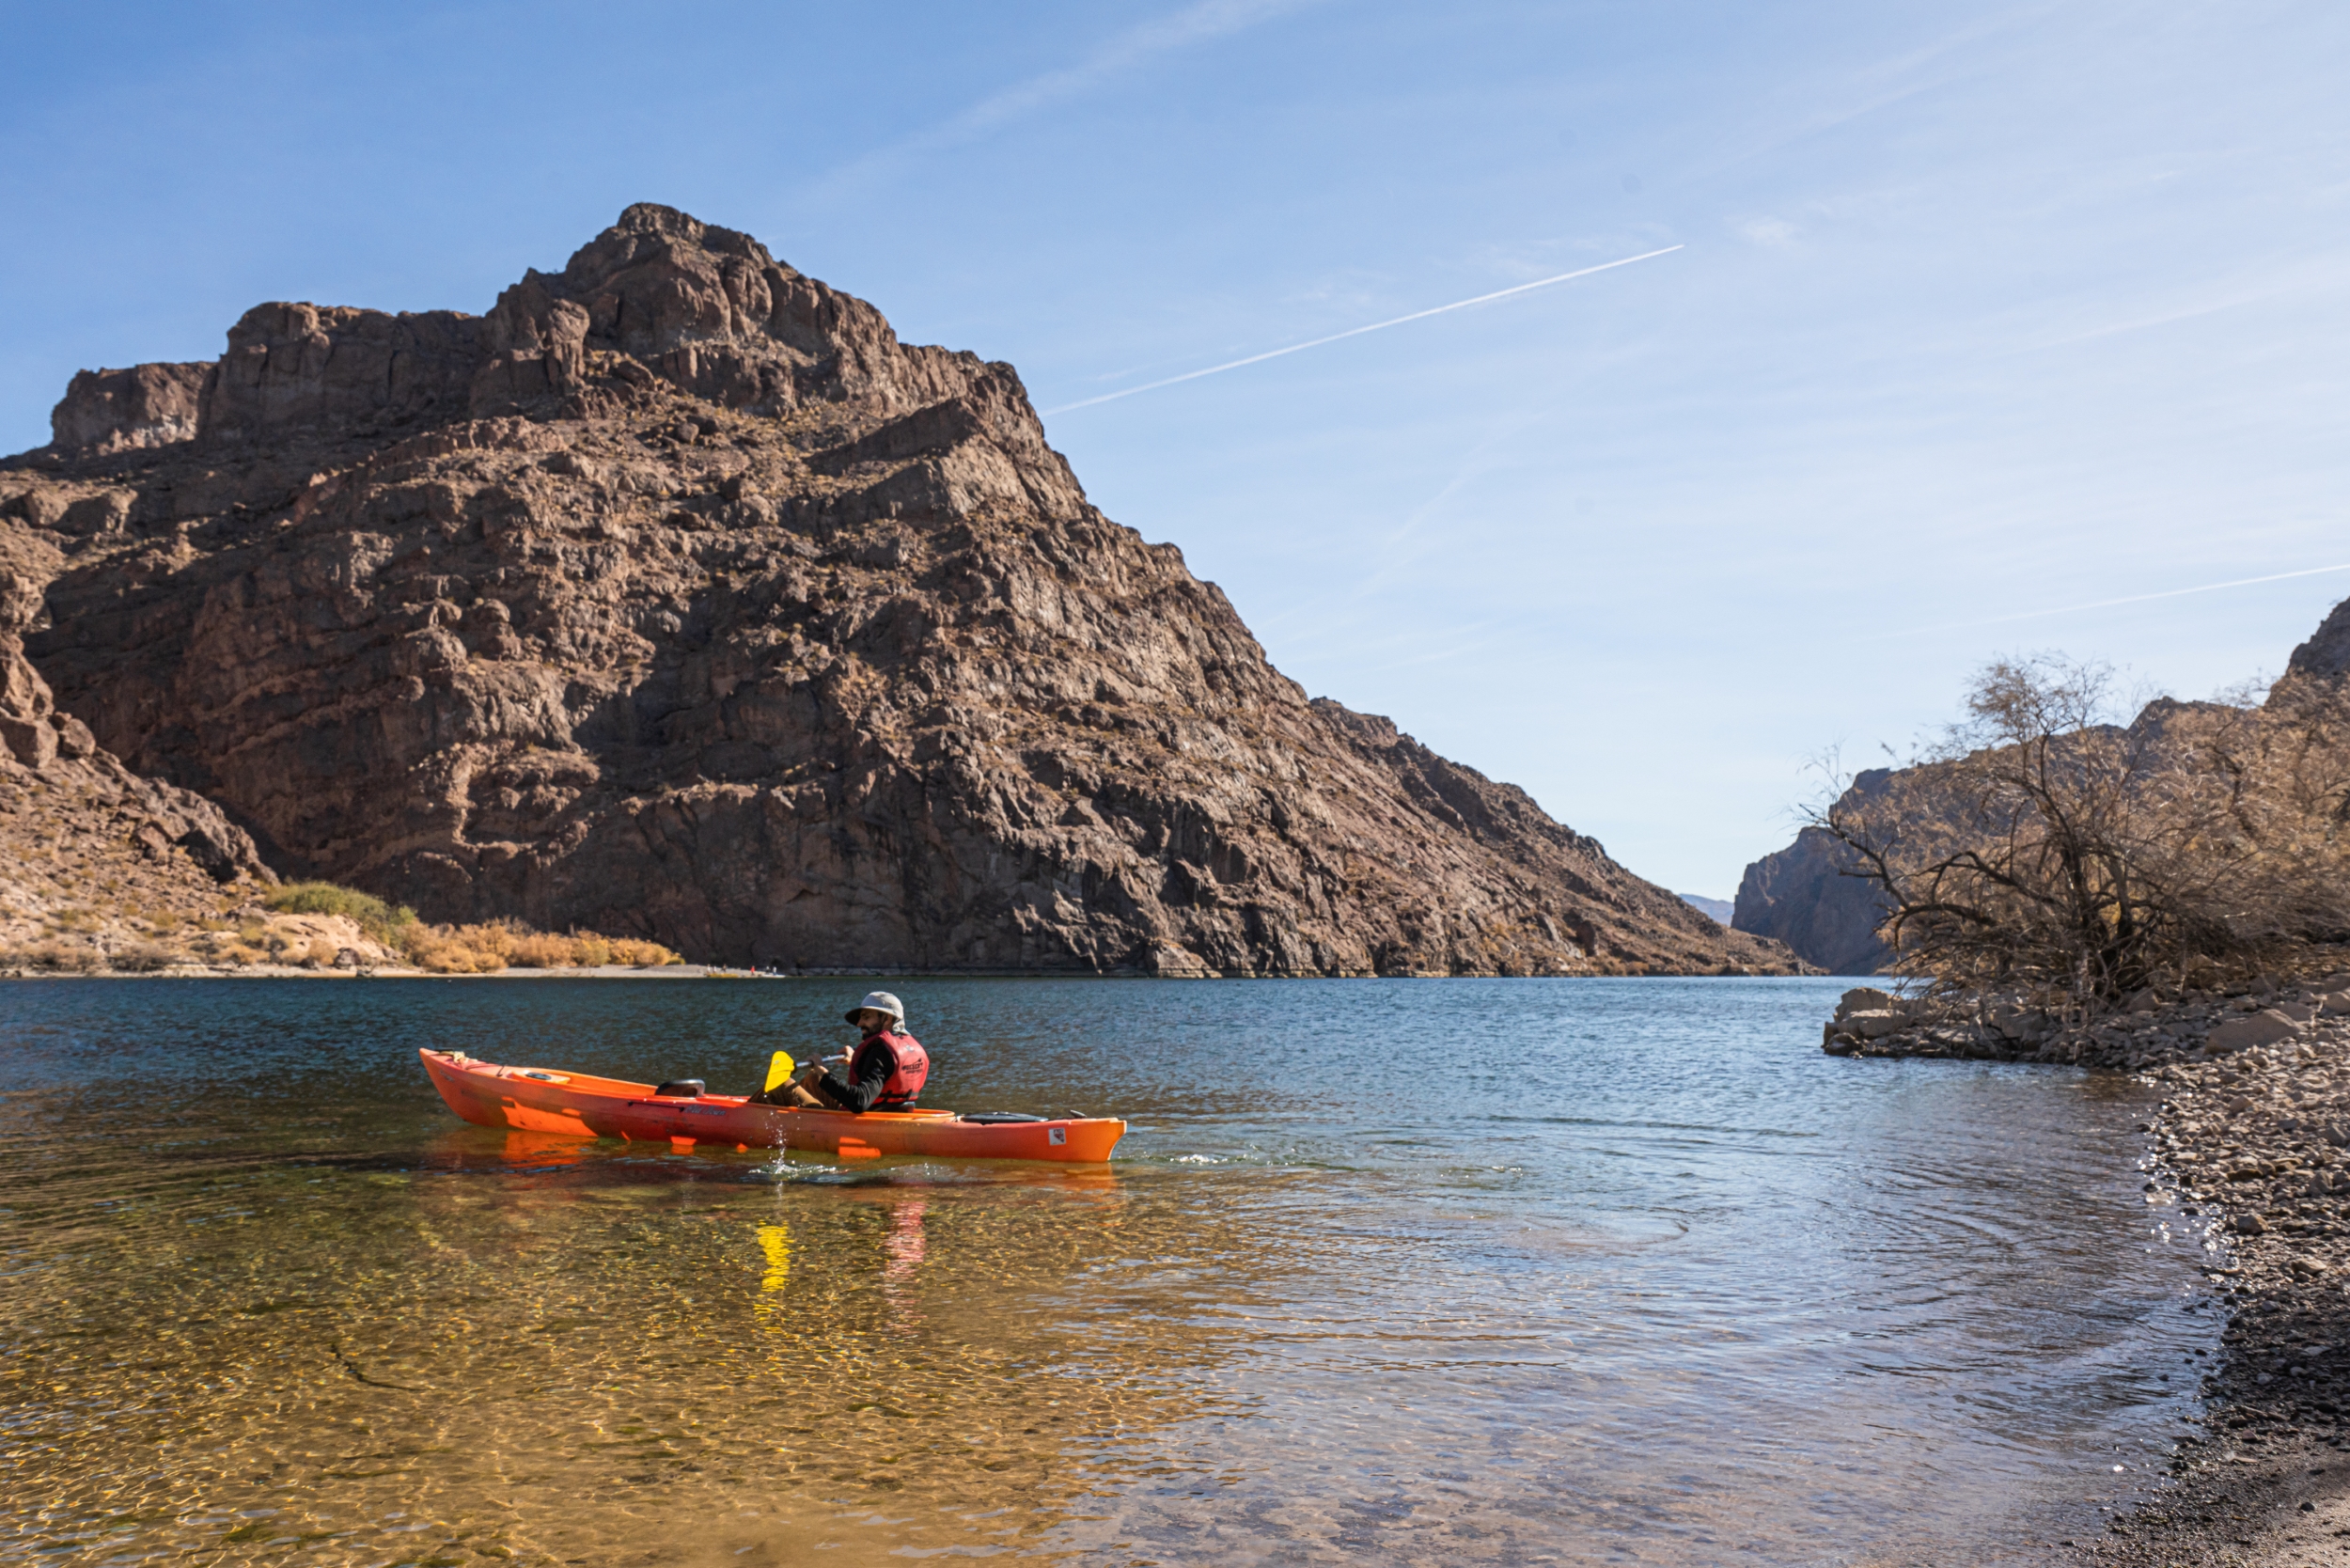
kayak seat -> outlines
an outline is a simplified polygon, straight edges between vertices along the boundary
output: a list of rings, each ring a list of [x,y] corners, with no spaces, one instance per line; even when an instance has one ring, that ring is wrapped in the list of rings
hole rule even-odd
[[[665,1080],[654,1091],[656,1096],[691,1098],[702,1096],[706,1090],[706,1081],[701,1079]]]
[[[1049,1119],[1042,1116],[1011,1112],[965,1113],[959,1119],[964,1121],[976,1124],[988,1125],[1041,1122]]]

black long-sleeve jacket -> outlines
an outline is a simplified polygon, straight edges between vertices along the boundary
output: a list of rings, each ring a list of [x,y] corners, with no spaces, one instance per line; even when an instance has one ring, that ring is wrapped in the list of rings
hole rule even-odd
[[[897,1065],[893,1051],[884,1043],[884,1036],[868,1036],[856,1049],[848,1064],[847,1080],[829,1071],[810,1081],[809,1087],[817,1096],[837,1108],[858,1113],[867,1112],[883,1093]]]

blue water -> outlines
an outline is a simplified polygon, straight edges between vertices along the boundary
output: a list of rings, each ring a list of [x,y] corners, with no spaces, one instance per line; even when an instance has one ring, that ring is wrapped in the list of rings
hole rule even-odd
[[[2190,1223],[2140,1192],[2145,1087],[2045,1068],[1825,1058],[1817,1033],[1841,981],[1714,980],[1181,982],[893,980],[938,1064],[926,1105],[1124,1116],[1133,1129],[1107,1168],[790,1159],[509,1135],[455,1122],[415,1064],[419,1045],[646,1080],[701,1075],[715,1092],[752,1087],[778,1045],[805,1058],[846,1045],[858,980],[50,981],[0,985],[0,1240],[7,1281],[0,1559],[66,1564],[131,1561],[803,1563],[996,1553],[1085,1563],[1919,1563],[2033,1561],[2150,1483],[2191,1408],[2188,1350],[2212,1335]]]

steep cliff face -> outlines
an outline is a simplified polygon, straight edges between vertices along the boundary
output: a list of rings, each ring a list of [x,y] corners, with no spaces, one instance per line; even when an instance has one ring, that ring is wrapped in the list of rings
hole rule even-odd
[[[84,722],[56,709],[51,689],[24,652],[24,635],[43,613],[43,588],[61,564],[55,546],[20,523],[0,523],[0,948],[12,950],[55,932],[71,929],[86,946],[110,938],[127,945],[149,929],[125,917],[134,908],[139,921],[208,916],[271,879],[249,837],[210,802],[190,792],[133,773],[98,745]]]
[[[2287,674],[2319,680],[2338,680],[2350,672],[2350,598],[2339,603],[2309,638],[2295,647],[2288,658]]]
[[[1844,873],[1856,866],[1856,857],[1824,829],[1806,827],[1791,845],[1747,866],[1736,896],[1731,922],[1733,929],[1783,944],[1809,964],[1828,974],[1859,975],[1878,973],[1891,961],[1892,953],[1875,933],[1887,912],[1874,884]],[[1888,770],[1871,770],[1861,780],[1885,776]]]
[[[77,379],[53,446],[0,469],[0,510],[55,549],[47,627],[26,643],[62,706],[131,765],[226,804],[281,871],[352,883],[446,919],[500,917],[643,933],[702,959],[791,965],[1252,974],[1528,973],[1789,968],[1782,949],[1722,930],[1544,815],[1530,800],[1280,677],[1218,590],[1089,505],[1009,366],[898,341],[876,310],[777,263],[753,240],[642,205],[551,274],[531,273],[482,318],[267,305],[243,317],[217,368],[146,379],[196,389],[194,436],[158,445],[155,399],[99,399]]]
[[[196,433],[201,398],[215,367],[208,363],[158,364],[77,373],[52,416],[53,446],[60,450],[100,453],[172,445],[191,439]]]

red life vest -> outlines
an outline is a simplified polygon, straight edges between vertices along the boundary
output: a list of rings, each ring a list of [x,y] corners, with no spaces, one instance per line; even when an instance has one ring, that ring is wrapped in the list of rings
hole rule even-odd
[[[870,1108],[879,1111],[902,1111],[911,1108],[925,1084],[930,1065],[926,1050],[913,1036],[901,1030],[870,1036],[860,1044],[858,1055],[868,1048],[878,1046],[891,1053],[893,1070]],[[851,1063],[854,1080],[854,1062]]]

